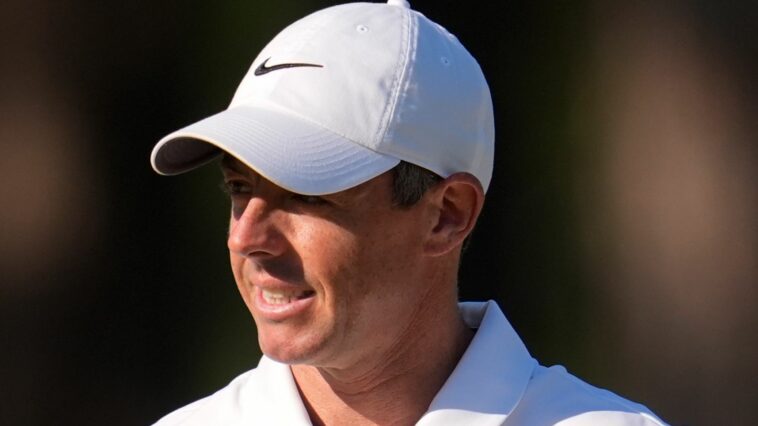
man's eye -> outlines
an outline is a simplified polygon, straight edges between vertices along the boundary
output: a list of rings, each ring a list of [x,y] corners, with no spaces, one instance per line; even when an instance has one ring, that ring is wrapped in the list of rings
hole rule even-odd
[[[250,187],[242,182],[240,181],[225,181],[220,184],[220,189],[225,193],[231,196],[236,195],[250,193]]]

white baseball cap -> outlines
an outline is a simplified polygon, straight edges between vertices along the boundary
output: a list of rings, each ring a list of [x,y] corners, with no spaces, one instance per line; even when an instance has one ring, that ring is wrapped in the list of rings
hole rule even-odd
[[[482,71],[476,61],[452,34],[409,6],[405,0],[390,0],[386,3],[349,3],[318,11],[292,24],[276,36],[260,53],[239,86],[228,109],[170,134],[157,143],[151,154],[152,167],[160,174],[171,175],[188,171],[208,162],[223,152],[227,152],[278,186],[297,193],[312,195],[329,194],[353,187],[390,170],[402,160],[426,168],[444,177],[459,172],[469,172],[478,179],[486,192],[491,179],[494,153],[494,128],[491,95]]]

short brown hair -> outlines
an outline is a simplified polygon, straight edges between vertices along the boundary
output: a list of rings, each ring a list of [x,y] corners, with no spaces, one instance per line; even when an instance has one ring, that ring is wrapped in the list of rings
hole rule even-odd
[[[399,207],[410,207],[419,201],[423,196],[427,190],[443,179],[442,177],[431,171],[417,165],[402,161],[393,168],[393,191],[392,195],[394,204]]]

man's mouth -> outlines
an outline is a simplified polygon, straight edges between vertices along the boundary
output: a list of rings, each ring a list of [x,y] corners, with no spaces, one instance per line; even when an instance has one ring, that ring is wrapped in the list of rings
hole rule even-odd
[[[284,305],[313,296],[315,292],[311,290],[283,290],[261,289],[261,294],[266,303],[273,305]]]

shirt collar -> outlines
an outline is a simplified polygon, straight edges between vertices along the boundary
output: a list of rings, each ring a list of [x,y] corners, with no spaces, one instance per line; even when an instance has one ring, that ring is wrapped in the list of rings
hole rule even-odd
[[[502,424],[519,402],[527,387],[537,362],[530,355],[525,346],[494,301],[486,302],[465,302],[458,305],[464,320],[469,327],[478,329],[469,346],[456,367],[432,402],[428,411],[417,424],[425,426],[436,424],[464,424],[468,425],[489,424]]]
[[[428,410],[416,425],[423,426],[446,424],[487,425],[502,424],[518,403],[525,391],[537,362],[530,355],[525,346],[494,301],[482,302],[464,302],[459,304],[459,309],[466,325],[477,331],[458,364],[432,402]],[[272,424],[311,425],[309,418],[301,399],[289,367],[263,356],[257,369],[263,377],[256,378],[267,385],[265,391],[244,400],[257,401],[256,407],[250,409],[260,421],[262,413],[271,413]]]
[[[308,426],[312,424],[306,409],[300,397],[298,389],[289,366],[275,361],[263,355],[255,371],[256,375],[249,377],[247,386],[248,394],[242,396],[241,400],[247,402],[240,405],[245,412],[242,417],[246,420],[246,424],[258,424],[302,426]]]

